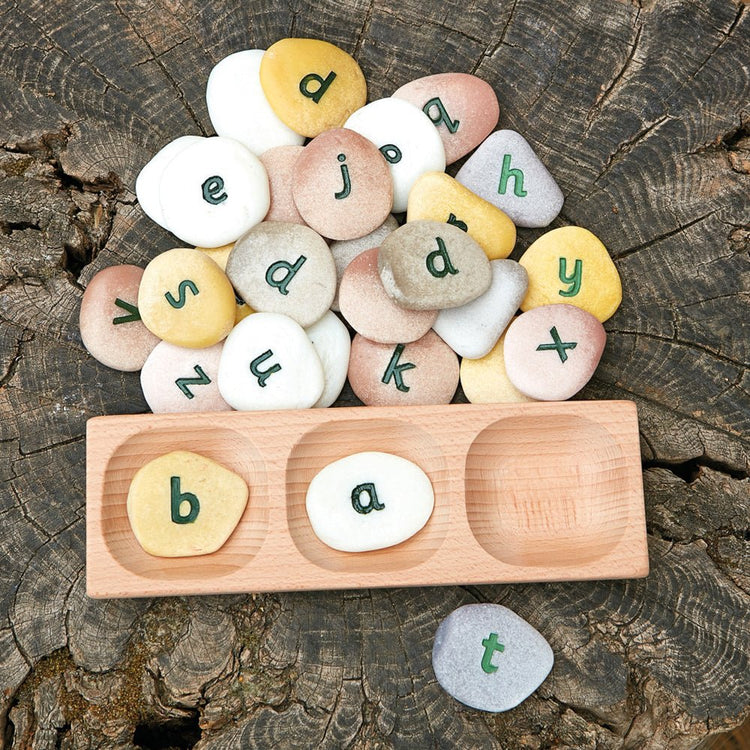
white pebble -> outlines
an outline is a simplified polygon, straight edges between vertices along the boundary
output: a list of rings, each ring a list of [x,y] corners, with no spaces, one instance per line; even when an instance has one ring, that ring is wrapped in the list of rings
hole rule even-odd
[[[321,319],[305,330],[320,360],[323,369],[325,384],[323,392],[319,400],[313,405],[317,408],[324,408],[332,405],[338,397],[342,390],[347,376],[350,355],[351,343],[349,332],[345,325],[330,309]]]

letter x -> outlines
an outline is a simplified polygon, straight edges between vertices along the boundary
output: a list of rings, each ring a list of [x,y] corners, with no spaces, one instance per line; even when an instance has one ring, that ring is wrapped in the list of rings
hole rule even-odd
[[[541,344],[537,347],[537,351],[556,350],[560,358],[561,362],[565,362],[568,357],[566,349],[573,349],[577,346],[577,342],[562,342],[555,326],[549,330],[553,340],[553,343]]]

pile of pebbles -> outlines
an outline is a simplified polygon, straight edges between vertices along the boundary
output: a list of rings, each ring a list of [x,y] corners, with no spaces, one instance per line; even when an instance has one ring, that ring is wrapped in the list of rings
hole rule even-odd
[[[564,195],[522,135],[509,130],[495,131],[501,109],[492,87],[474,75],[446,72],[412,81],[385,98],[366,104],[366,81],[356,61],[338,47],[317,39],[283,39],[266,50],[245,50],[226,57],[210,72],[205,100],[217,137],[182,136],[167,144],[142,169],[135,184],[139,203],[148,216],[185,244],[161,254],[142,269],[127,265],[105,268],[88,284],[79,314],[82,339],[90,353],[109,368],[140,372],[144,396],[153,412],[205,411],[326,407],[335,402],[347,379],[364,405],[449,404],[460,382],[470,402],[566,400],[583,387],[595,370],[607,339],[602,324],[621,302],[620,279],[604,245],[584,227],[564,227],[543,234],[517,261],[507,259],[516,242],[516,227],[546,227],[560,212]],[[453,179],[445,167],[471,154]]]
[[[368,104],[365,78],[354,58],[330,43],[310,39],[283,39],[266,50],[245,50],[226,57],[210,73],[205,97],[216,137],[182,136],[164,146],[141,170],[135,187],[143,211],[183,243],[153,259],[145,269],[125,264],[104,269],[90,281],[81,303],[80,326],[84,345],[98,361],[120,371],[140,371],[144,395],[153,412],[284,409],[331,406],[347,381],[365,405],[448,404],[460,383],[473,403],[568,399],[580,390],[595,372],[607,339],[602,324],[621,304],[621,281],[604,245],[587,229],[570,226],[543,233],[517,262],[508,258],[516,243],[516,227],[546,227],[563,205],[563,193],[521,134],[496,128],[501,110],[493,88],[476,76],[460,73],[430,75],[402,86],[391,96]],[[429,480],[419,467],[390,454],[352,455],[324,468],[308,488],[307,511],[317,536],[332,548],[357,553],[398,544],[427,524],[434,500]],[[196,454],[177,452],[154,459],[135,476],[127,499],[132,531],[148,554],[163,556],[205,555],[220,548],[240,520],[249,492],[242,478]],[[527,623],[500,605],[482,604],[458,608],[440,625],[434,642],[433,669],[440,684],[460,702],[487,711],[507,711],[532,693],[549,673],[554,658],[547,642]],[[407,509],[391,504],[403,484],[420,502]],[[355,513],[342,525],[339,494]],[[453,179],[445,167],[468,156]],[[378,534],[361,520],[383,518]]]

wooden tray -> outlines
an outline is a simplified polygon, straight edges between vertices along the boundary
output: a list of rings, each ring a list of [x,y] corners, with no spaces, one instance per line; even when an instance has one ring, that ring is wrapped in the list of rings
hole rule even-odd
[[[640,577],[648,571],[637,412],[632,402],[591,401],[519,404],[341,408],[295,411],[115,416],[91,419],[87,426],[87,592],[98,598],[220,593]],[[343,553],[327,547],[315,537],[305,511],[306,486],[326,464],[353,453],[368,450],[391,452],[415,462],[429,475],[435,491],[435,509],[426,526],[411,539],[388,549],[363,553]],[[143,552],[131,531],[126,511],[126,496],[133,474],[148,460],[177,449],[194,451],[217,461],[243,476],[251,489],[246,511],[228,542],[214,554],[184,558],[158,558]]]

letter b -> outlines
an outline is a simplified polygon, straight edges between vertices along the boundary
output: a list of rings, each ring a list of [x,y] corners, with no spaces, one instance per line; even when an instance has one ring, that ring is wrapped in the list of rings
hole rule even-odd
[[[200,504],[196,495],[190,492],[181,492],[180,487],[180,476],[172,476],[170,480],[171,498],[171,521],[177,524],[185,524],[194,522],[197,518],[200,510]],[[188,502],[190,506],[189,512],[185,515],[181,515],[181,506],[183,502]]]

